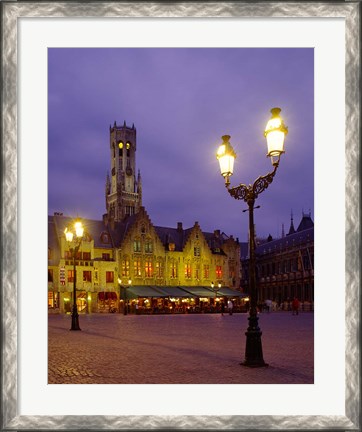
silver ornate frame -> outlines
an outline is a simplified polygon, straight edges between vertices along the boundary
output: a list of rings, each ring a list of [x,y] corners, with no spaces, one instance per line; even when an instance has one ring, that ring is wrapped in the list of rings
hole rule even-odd
[[[2,292],[2,373],[1,377],[2,391],[2,413],[1,430],[74,429],[78,430],[163,429],[290,429],[320,429],[359,430],[361,425],[360,358],[359,332],[360,326],[360,216],[359,212],[360,176],[359,168],[360,154],[360,90],[359,86],[360,38],[360,3],[347,1],[295,3],[221,2],[212,3],[199,1],[186,3],[171,1],[166,3],[158,2],[53,2],[31,1],[27,2],[5,1],[1,3],[2,47],[2,154],[3,158],[2,193],[2,248],[3,254],[1,264]],[[221,16],[268,17],[272,16],[287,17],[340,17],[346,20],[346,165],[345,169],[346,177],[346,326],[345,341],[346,387],[345,416],[339,416],[114,416],[19,416],[17,408],[17,304],[15,293],[17,289],[17,199],[17,20],[22,17],[100,17],[104,16],[151,17],[216,17]]]

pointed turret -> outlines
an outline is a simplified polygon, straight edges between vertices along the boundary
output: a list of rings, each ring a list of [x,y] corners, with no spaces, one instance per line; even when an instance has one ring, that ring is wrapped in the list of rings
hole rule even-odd
[[[287,235],[290,235],[295,233],[296,232],[294,227],[293,218],[293,212],[291,212],[291,223],[289,231]]]

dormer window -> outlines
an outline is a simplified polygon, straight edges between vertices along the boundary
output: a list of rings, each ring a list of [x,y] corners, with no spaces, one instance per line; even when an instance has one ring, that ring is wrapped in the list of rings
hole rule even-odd
[[[101,235],[101,242],[105,244],[109,244],[110,243],[110,239],[108,233],[104,232]]]

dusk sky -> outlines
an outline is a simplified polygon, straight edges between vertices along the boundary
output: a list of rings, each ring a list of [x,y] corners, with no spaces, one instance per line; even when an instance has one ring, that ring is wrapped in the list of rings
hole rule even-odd
[[[279,168],[272,184],[259,197],[256,204],[262,207],[255,211],[256,234],[260,237],[270,234],[274,237],[281,236],[283,222],[287,233],[290,223],[290,215],[292,210],[296,229],[303,212],[314,214],[314,49],[240,48],[143,48],[95,49],[56,48],[48,50],[48,212],[101,220],[105,211],[105,180],[110,168],[109,126],[115,122],[137,127],[136,169],[141,171],[143,191],[143,203],[154,225],[176,227],[180,221],[186,229],[198,221],[203,231],[219,230],[247,242],[248,212],[243,213],[246,204],[231,197],[226,190],[215,155],[223,134],[231,135],[231,142],[237,154],[231,185],[248,184],[272,170],[270,159],[266,157],[266,142],[263,132],[273,107],[280,107],[282,116],[289,130]]]

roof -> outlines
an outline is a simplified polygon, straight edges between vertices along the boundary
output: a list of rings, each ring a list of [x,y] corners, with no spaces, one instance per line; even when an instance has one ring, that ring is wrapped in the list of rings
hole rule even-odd
[[[302,220],[301,221],[297,229],[297,232],[300,232],[311,228],[314,227],[314,224],[311,218],[310,213],[309,215],[303,214]]]
[[[90,239],[94,241],[94,246],[98,248],[113,248],[112,239],[108,228],[103,221],[87,219],[82,219],[83,224],[85,229],[85,233],[89,235]],[[72,221],[74,218],[69,217],[59,214],[51,216],[48,216],[48,243],[51,248],[57,249],[59,245],[59,238],[62,237],[65,229]]]
[[[285,237],[268,242],[256,247],[256,254],[261,255],[278,251],[282,249],[286,249],[290,247],[293,247],[304,244],[311,241],[314,241],[314,227],[308,229],[298,232],[298,231]]]
[[[164,246],[167,247],[171,243],[175,244],[175,251],[182,251],[193,228],[185,229],[172,228],[156,226],[155,227],[156,232]]]

